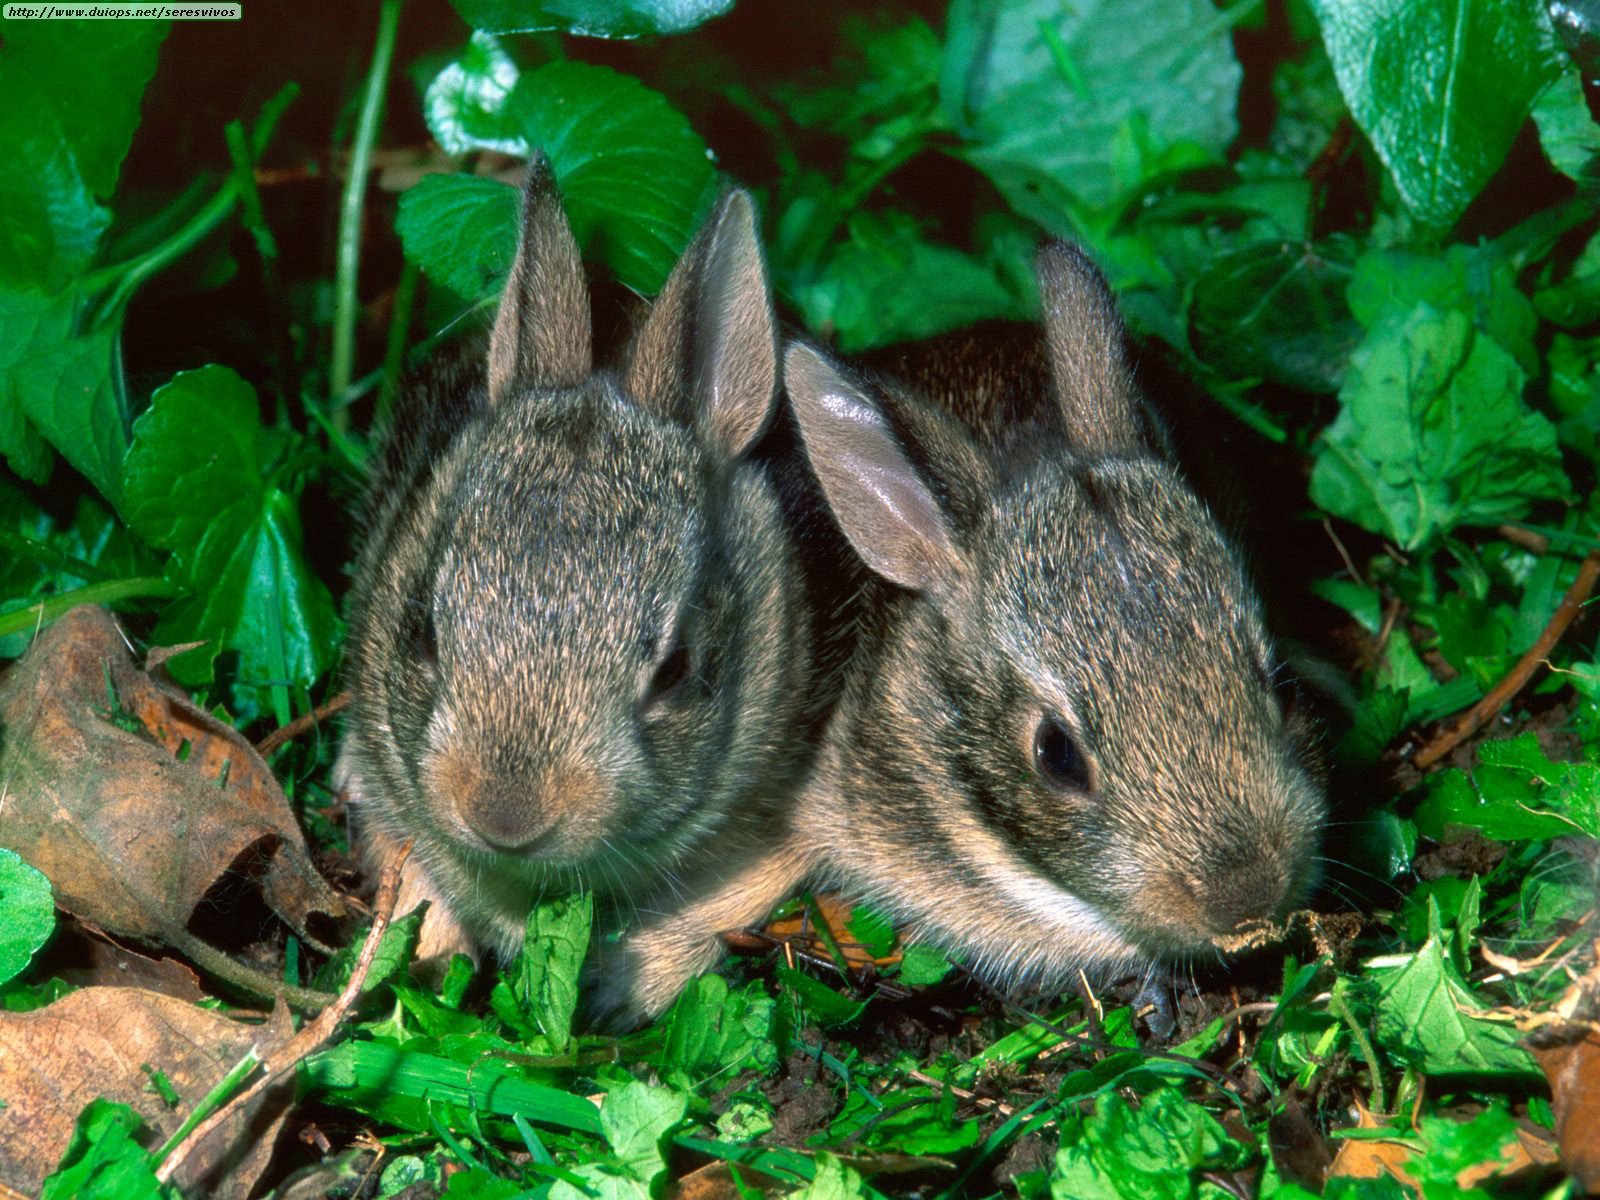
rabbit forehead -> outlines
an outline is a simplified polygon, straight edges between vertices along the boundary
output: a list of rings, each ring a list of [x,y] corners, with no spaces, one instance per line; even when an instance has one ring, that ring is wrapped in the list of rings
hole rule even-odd
[[[1000,493],[993,509],[984,577],[989,581],[979,597],[985,623],[1022,672],[1044,695],[1073,706],[1093,699],[1125,677],[1150,677],[1169,688],[1165,675],[1187,671],[1191,664],[1213,664],[1207,675],[1245,675],[1253,685],[1271,653],[1252,591],[1236,558],[1203,507],[1166,466],[1152,459],[1097,464],[1079,472],[1041,471]]]

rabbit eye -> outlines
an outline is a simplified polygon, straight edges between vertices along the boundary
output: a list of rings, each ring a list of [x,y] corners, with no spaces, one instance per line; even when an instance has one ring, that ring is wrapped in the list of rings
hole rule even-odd
[[[686,644],[681,635],[674,642],[671,649],[661,661],[651,679],[641,703],[641,711],[647,712],[666,700],[677,691],[690,674],[690,658]]]
[[[1060,789],[1089,790],[1088,765],[1066,724],[1057,716],[1046,715],[1036,727],[1033,742],[1034,765],[1037,772],[1051,786]]]

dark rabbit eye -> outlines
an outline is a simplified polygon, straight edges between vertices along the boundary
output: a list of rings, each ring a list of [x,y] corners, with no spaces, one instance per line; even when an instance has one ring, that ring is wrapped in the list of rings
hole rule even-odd
[[[1065,723],[1057,716],[1045,716],[1035,730],[1033,745],[1035,769],[1046,782],[1059,789],[1088,790],[1089,784],[1087,763]]]
[[[681,635],[675,639],[669,652],[660,662],[651,679],[641,703],[641,711],[649,711],[670,697],[690,675],[690,658],[686,644]]]
[[[410,627],[408,632],[414,653],[422,661],[431,666],[436,666],[438,661],[437,631],[431,604],[412,602],[407,623]]]

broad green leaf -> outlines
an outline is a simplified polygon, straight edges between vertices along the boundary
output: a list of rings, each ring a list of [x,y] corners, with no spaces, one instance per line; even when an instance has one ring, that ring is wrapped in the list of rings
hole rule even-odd
[[[0,286],[0,450],[22,477],[40,481],[48,474],[49,460],[44,441],[52,445],[114,505],[120,498],[121,474],[128,438],[116,362],[117,328],[112,324],[88,330],[80,329],[84,302],[75,289],[51,297],[36,289]]]
[[[0,985],[8,982],[24,971],[35,952],[46,943],[55,926],[53,894],[48,878],[9,849],[0,848]]]
[[[142,1122],[129,1106],[96,1098],[81,1113],[60,1168],[44,1182],[39,1200],[152,1200],[176,1194],[158,1183],[148,1153],[135,1137]]]
[[[897,978],[906,985],[915,987],[930,986],[942,980],[953,968],[949,959],[941,950],[928,944],[916,943],[904,948]]]
[[[653,1087],[637,1081],[630,1081],[621,1087],[607,1093],[599,1115],[603,1130],[624,1171],[649,1187],[666,1169],[665,1142],[684,1121],[688,1104],[687,1094],[663,1087]]]
[[[603,67],[570,61],[553,63],[522,76],[507,101],[506,115],[532,148],[542,149],[551,161],[575,235],[588,252],[604,259],[625,284],[644,294],[656,294],[688,241],[709,198],[715,179],[706,147],[679,111],[636,79]]]
[[[542,899],[528,915],[524,944],[510,974],[513,992],[533,1028],[542,1035],[552,1054],[562,1054],[570,1044],[572,1019],[576,1007],[583,962],[588,950],[593,911],[592,897],[586,893]]]
[[[976,1144],[982,1136],[978,1120],[959,1118],[955,1115],[955,1095],[952,1091],[919,1086],[892,1090],[874,1098],[861,1090],[853,1090],[829,1129],[830,1140],[836,1144],[855,1141],[879,1151],[915,1155],[954,1155]]]
[[[400,196],[396,225],[406,256],[433,281],[469,301],[500,292],[516,251],[518,200],[516,189],[496,181],[465,175],[428,175]]]
[[[502,33],[554,30],[575,35],[608,38],[630,38],[683,32],[732,9],[734,0],[450,0],[463,19],[476,29]]]
[[[1413,550],[1464,524],[1494,524],[1522,517],[1536,498],[1565,498],[1569,486],[1561,464],[1553,424],[1521,402],[1523,372],[1500,344],[1474,330],[1470,316],[1459,310],[1442,311],[1422,302],[1402,318],[1374,325],[1352,355],[1350,370],[1340,394],[1341,412],[1319,442],[1311,489],[1312,500],[1327,511],[1387,537],[1406,550]]]
[[[1350,351],[1360,338],[1360,328],[1351,317],[1344,297],[1353,269],[1353,253],[1343,240],[1315,244],[1274,242],[1251,245],[1215,258],[1195,282],[1191,310],[1191,342],[1197,354],[1219,369],[1238,376],[1254,376],[1317,392],[1337,392]]]
[[[1540,25],[1537,0],[1310,0],[1350,112],[1388,168],[1408,209],[1425,224],[1440,229],[1452,226],[1502,162],[1535,99],[1560,70],[1560,61]]]
[[[781,967],[776,972],[778,977],[803,1003],[807,1014],[822,1027],[829,1028],[848,1024],[858,1019],[867,1007],[867,1002],[851,1000],[819,981],[799,970]]]
[[[1199,1173],[1210,1170],[1228,1170],[1244,1164],[1250,1150],[1233,1139],[1215,1118],[1174,1089],[1165,1087],[1145,1096],[1137,1109],[1115,1091],[1100,1095],[1091,1114],[1069,1116],[1063,1123],[1061,1141],[1050,1180],[1051,1195],[1059,1200],[1137,1200],[1222,1195],[1206,1189]]]
[[[892,918],[880,910],[866,904],[857,904],[852,908],[847,925],[847,936],[875,958],[880,958],[888,954],[895,941],[895,932]]]
[[[824,1152],[817,1156],[815,1174],[805,1187],[791,1194],[791,1200],[861,1200],[869,1194],[863,1176],[832,1154]]]
[[[773,1002],[758,981],[734,991],[720,975],[706,974],[689,983],[665,1019],[666,1039],[658,1062],[663,1072],[680,1072],[695,1084],[711,1076],[730,1077],[741,1069],[773,1070],[778,1060],[771,1034]]]
[[[210,663],[220,648],[239,651],[241,681],[258,686],[279,683],[309,685],[331,664],[338,630],[331,595],[307,564],[296,501],[272,481],[267,433],[261,427],[254,390],[228,368],[213,366],[181,373],[154,393],[149,410],[138,419],[126,463],[124,517],[150,543],[173,551],[176,571],[193,591],[166,611],[154,636],[165,645],[206,639],[205,650],[171,660],[179,678],[191,682],[209,679]]]
[[[1538,1075],[1538,1070],[1529,1054],[1520,1046],[1521,1034],[1509,1023],[1486,1020],[1481,1015],[1489,1006],[1476,997],[1446,958],[1436,907],[1431,918],[1432,934],[1405,966],[1378,972],[1377,1041],[1389,1054],[1429,1075]]]
[[[1219,160],[1237,132],[1235,114],[1241,71],[1232,53],[1227,22],[1207,0],[1079,0],[1069,5],[1056,0],[956,0],[949,9],[942,97],[948,119],[968,143],[959,153],[991,178],[1016,210],[1064,233],[1063,208],[1073,202],[1104,208],[1125,202],[1161,172]]]
[[[1526,1151],[1518,1140],[1518,1123],[1501,1103],[1492,1105],[1464,1120],[1453,1120],[1437,1116],[1422,1116],[1418,1131],[1426,1148],[1403,1165],[1403,1170],[1421,1183],[1425,1197],[1490,1197],[1498,1192],[1479,1187],[1463,1189],[1459,1180],[1463,1173],[1470,1171],[1478,1178],[1485,1167],[1500,1161],[1509,1173],[1525,1162]]]
[[[1459,771],[1442,771],[1429,780],[1427,794],[1414,814],[1420,832],[1439,840],[1451,826],[1474,828],[1493,840],[1538,840],[1580,833],[1600,837],[1600,768],[1591,763],[1553,763],[1545,756],[1531,732],[1512,739],[1481,742],[1479,749],[1480,765],[1469,774]]]
[[[110,196],[139,119],[140,100],[155,67],[156,55],[167,29],[167,21],[42,21],[14,19],[0,23],[0,132],[0,282],[16,285],[34,284],[49,292],[59,291],[89,263],[111,215],[96,201]]]
[[[475,149],[490,149],[513,155],[527,155],[527,146],[505,115],[505,103],[520,76],[517,66],[492,34],[475,31],[462,55],[442,69],[426,89],[423,111],[430,131],[445,152],[460,155]]]
[[[1030,316],[1031,297],[1019,297],[1005,282],[1003,271],[964,252],[926,240],[911,217],[898,211],[881,214],[862,212],[849,218],[847,240],[835,249],[814,277],[789,282],[788,289],[811,329],[833,332],[841,351],[854,352],[894,342],[926,337],[986,318]]]
[[[1558,75],[1533,107],[1532,113],[1545,155],[1556,169],[1580,184],[1593,185],[1600,174],[1595,162],[1596,155],[1600,153],[1600,126],[1591,115],[1584,94],[1581,76],[1577,69],[1569,67]]]

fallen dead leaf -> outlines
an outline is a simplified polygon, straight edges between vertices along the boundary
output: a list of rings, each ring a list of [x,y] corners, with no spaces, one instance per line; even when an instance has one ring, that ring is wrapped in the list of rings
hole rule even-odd
[[[1554,1030],[1542,1040],[1544,1044],[1529,1048],[1550,1082],[1555,1125],[1562,1165],[1588,1193],[1600,1191],[1600,1032],[1579,1027],[1575,1036],[1561,1037]]]
[[[849,900],[837,894],[821,893],[814,897],[815,908],[827,925],[829,933],[845,959],[843,966],[846,970],[858,970],[870,964],[882,968],[898,962],[902,956],[896,951],[877,959],[861,945],[853,940],[848,930],[853,907]],[[818,934],[810,909],[803,908],[794,915],[769,923],[763,931],[767,937],[780,944],[787,944],[804,953],[819,958],[831,958],[826,940]]]
[[[59,907],[112,933],[172,945],[207,892],[224,872],[244,870],[257,874],[265,900],[299,935],[315,942],[306,926],[313,913],[344,916],[345,904],[316,871],[284,794],[261,757],[233,728],[196,707],[176,685],[137,668],[113,619],[103,608],[83,607],[70,611],[45,632],[0,683],[0,726],[8,731],[0,759],[0,841],[50,877]]]
[[[133,988],[91,988],[75,992],[40,1010],[0,1015],[0,1169],[0,1182],[33,1195],[65,1151],[81,1108],[98,1096],[130,1106],[144,1120],[150,1147],[170,1136],[195,1104],[254,1046],[284,1043],[293,1033],[286,1009],[279,1009],[267,1027],[246,1025],[174,998]],[[193,1170],[178,1181],[187,1192],[221,1198],[246,1197],[266,1166],[293,1093],[288,1089],[265,1097],[215,1134],[216,1141],[187,1165]],[[161,1072],[181,1099],[178,1108],[170,1108],[152,1086],[147,1068]]]
[[[1415,1178],[1404,1170],[1413,1150],[1402,1141],[1350,1139],[1343,1141],[1328,1172],[1329,1177],[1379,1178],[1385,1175],[1392,1177],[1412,1196],[1421,1196],[1421,1190]],[[1516,1140],[1507,1144],[1498,1159],[1473,1165],[1456,1174],[1455,1185],[1465,1192],[1495,1177],[1509,1175],[1531,1166],[1548,1164],[1556,1160],[1555,1149],[1528,1129],[1518,1127]],[[1379,1128],[1382,1124],[1357,1100],[1358,1121],[1356,1127],[1362,1129]]]

